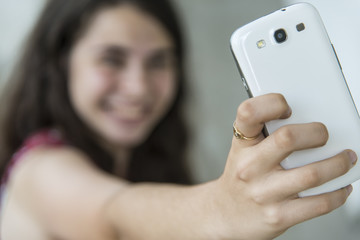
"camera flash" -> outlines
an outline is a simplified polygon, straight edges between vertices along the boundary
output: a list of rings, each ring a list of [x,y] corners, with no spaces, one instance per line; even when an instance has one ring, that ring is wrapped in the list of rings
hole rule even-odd
[[[305,27],[304,23],[299,23],[301,24],[297,24],[296,27],[297,31],[299,32],[304,30],[305,28]]]
[[[265,40],[259,40],[256,44],[259,49],[263,48],[267,45],[266,44]]]

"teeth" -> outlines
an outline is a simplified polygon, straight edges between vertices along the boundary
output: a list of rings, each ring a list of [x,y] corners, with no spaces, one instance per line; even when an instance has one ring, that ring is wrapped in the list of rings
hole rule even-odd
[[[119,117],[119,118],[128,119],[138,119],[142,117],[144,113],[144,111],[143,107],[135,106],[131,106],[118,105],[110,107],[112,113]]]
[[[143,116],[145,111],[145,107],[143,104],[137,103],[127,103],[120,100],[116,98],[110,98],[105,105],[106,105],[110,108],[107,109],[111,111],[110,112],[116,116],[121,119],[130,119],[128,120],[135,119],[139,119]]]
[[[122,108],[118,110],[119,114],[122,114],[120,115],[126,118],[137,118],[142,116],[142,110],[141,108],[125,107],[123,108]]]

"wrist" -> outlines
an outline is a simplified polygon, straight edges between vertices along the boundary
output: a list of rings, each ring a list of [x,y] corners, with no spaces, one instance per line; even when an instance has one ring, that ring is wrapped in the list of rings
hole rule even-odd
[[[199,232],[203,239],[215,240],[224,239],[232,239],[229,235],[229,231],[227,229],[226,219],[223,212],[222,195],[221,188],[219,185],[219,180],[215,180],[201,185],[195,186],[198,193],[199,194],[198,203],[200,211],[199,226]]]

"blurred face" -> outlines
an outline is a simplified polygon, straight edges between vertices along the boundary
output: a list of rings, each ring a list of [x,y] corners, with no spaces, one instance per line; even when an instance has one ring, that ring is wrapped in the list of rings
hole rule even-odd
[[[173,42],[167,32],[155,18],[129,5],[123,5],[100,11],[91,23],[89,27],[73,48],[70,57],[70,80],[69,85],[70,97],[75,110],[83,121],[89,126],[104,140],[109,144],[117,146],[133,147],[139,144],[144,140],[167,111],[173,100],[176,89],[176,75],[174,49]]]

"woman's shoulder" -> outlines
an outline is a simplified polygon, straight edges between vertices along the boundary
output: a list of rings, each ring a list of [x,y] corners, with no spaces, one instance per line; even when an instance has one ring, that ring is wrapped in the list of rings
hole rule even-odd
[[[23,145],[13,157],[13,163],[10,170],[12,175],[10,180],[14,179],[22,179],[26,182],[32,183],[43,182],[48,182],[62,175],[66,174],[67,177],[64,176],[63,182],[66,182],[76,172],[77,175],[90,171],[94,172],[98,172],[86,155],[80,150],[70,145],[66,145],[60,137],[50,137],[53,135],[48,131],[42,131],[28,138]]]
[[[63,145],[59,146],[46,144],[47,145],[40,145],[27,151],[21,158],[22,165],[27,165],[26,169],[29,168],[28,175],[33,176],[43,177],[43,173],[52,172],[61,174],[63,170],[70,171],[68,175],[73,171],[86,171],[91,169],[93,171],[97,171],[95,167],[84,152],[70,145]],[[49,177],[47,173],[45,177]]]
[[[103,228],[107,228],[101,218],[103,206],[112,195],[125,185],[125,182],[101,171],[101,170],[94,166],[85,153],[74,147],[67,145],[63,145],[60,147],[52,145],[43,145],[32,149],[22,156],[21,163],[14,170],[9,183],[8,190],[9,198],[12,193],[14,200],[34,214],[36,219],[49,228],[49,230],[66,239],[71,239],[75,236],[86,239],[92,239],[93,237],[87,238],[81,234],[88,234],[88,231],[81,232],[78,224],[83,223],[87,230],[89,227],[95,229],[90,234],[100,234]]]

